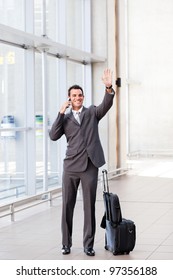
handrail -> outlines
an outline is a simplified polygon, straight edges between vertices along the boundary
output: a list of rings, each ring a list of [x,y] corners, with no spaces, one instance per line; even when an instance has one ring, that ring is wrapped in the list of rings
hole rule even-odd
[[[108,174],[109,176],[108,180],[109,178],[110,180],[120,176],[124,175],[128,173],[128,168],[124,169],[126,168],[117,168],[116,170],[112,171],[111,170]]]
[[[27,131],[33,129],[30,127],[14,127],[4,128],[0,127],[0,132],[11,131]]]
[[[51,189],[47,191],[31,196],[25,197],[27,198],[16,199],[16,200],[11,202],[5,203],[2,205],[0,205],[0,212],[4,212],[7,211],[7,213],[0,214],[0,218],[6,217],[7,216],[11,216],[11,221],[15,221],[15,213],[25,210],[37,205],[44,203],[48,201],[50,202],[50,206],[52,206],[52,200],[58,197],[58,195],[56,196],[52,196],[55,194],[60,194],[61,192],[61,188],[57,188],[55,189]]]

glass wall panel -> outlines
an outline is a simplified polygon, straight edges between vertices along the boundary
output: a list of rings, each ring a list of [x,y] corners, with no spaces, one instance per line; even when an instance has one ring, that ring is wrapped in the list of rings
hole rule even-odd
[[[46,0],[44,7],[43,4],[44,1],[40,0],[34,0],[35,34],[41,37],[44,31],[46,35],[47,36],[57,42],[57,38],[61,37],[59,32],[64,31],[64,26],[58,26],[65,23],[57,19],[59,6],[58,5],[58,1],[54,0]],[[83,39],[84,15],[83,0],[66,0],[66,7],[64,16],[66,19],[66,37],[67,45],[74,47],[78,49],[84,49],[83,43]],[[43,8],[46,12],[46,14],[43,18]],[[45,31],[43,29],[43,21],[45,25]]]
[[[57,35],[58,26],[57,11],[58,1],[54,0],[45,0],[47,1],[39,0],[35,0],[34,3],[34,15],[35,35],[42,36],[44,32],[44,35],[53,40],[56,41]],[[45,13],[43,17],[43,9],[45,9]],[[44,21],[45,31],[43,29],[43,23]],[[43,1],[45,5],[43,7]]]
[[[6,25],[10,26],[17,29],[24,30],[25,27],[24,22],[24,9],[25,1],[23,0],[9,0],[3,1],[5,0],[0,0],[0,23]]]
[[[83,0],[75,0],[71,1],[67,1],[67,22],[66,20],[67,26],[67,45],[74,47],[78,49],[83,49],[83,25],[83,19],[84,15],[83,6]]]
[[[44,1],[40,0],[34,0],[34,31],[35,35],[39,36],[43,35],[42,30],[42,2]]]
[[[68,88],[73,85],[76,84],[81,85],[79,86],[83,87],[83,82],[84,84],[83,77],[83,68],[84,66],[78,63],[73,63],[75,62],[68,61],[67,64],[67,86]]]
[[[42,74],[42,58],[40,54],[36,54],[35,65],[36,72],[35,77],[35,104],[36,112],[35,110],[36,140],[36,170],[37,186],[37,190],[42,189],[43,187],[43,172],[44,168],[43,155],[43,118],[44,120],[43,111],[43,105]],[[58,59],[54,57],[47,56],[47,60],[46,87],[47,88],[46,95],[47,117],[48,118],[47,125],[47,130],[49,129],[55,118],[58,112],[60,106],[59,102],[61,93],[57,91],[59,81],[58,76]],[[59,172],[60,153],[59,148],[60,150],[60,142],[54,142],[50,140],[48,135],[46,141],[48,141],[48,148],[46,152],[48,156],[48,188],[53,186],[57,187],[60,181]]]
[[[24,50],[10,46],[4,45],[0,45],[0,133],[1,131],[0,140],[0,197],[3,198],[10,196],[18,196],[22,193],[25,193],[25,163],[24,165],[25,151],[24,146],[25,138],[24,136],[25,132],[20,131],[20,128],[25,126],[25,104],[24,69]],[[13,189],[12,193],[10,195],[10,189]]]
[[[56,41],[57,35],[58,27],[57,8],[58,1],[54,0],[47,0],[46,11],[46,33],[48,37],[49,38],[55,41]]]
[[[48,80],[48,86],[47,84],[48,92],[48,96],[47,100],[48,104],[48,128],[51,128],[50,127],[54,121],[58,113],[60,107],[61,91],[57,90],[59,89],[59,60],[52,57],[48,57],[48,74],[47,72],[48,77],[47,82]],[[60,141],[56,141],[56,142],[50,140],[49,135],[48,137],[48,187],[56,186],[56,187],[60,185],[61,179],[60,169],[60,165],[62,165],[61,159],[60,148]]]
[[[40,53],[36,53],[35,56],[35,127],[36,147],[36,188],[39,190],[43,188],[43,106],[42,77],[42,57]]]
[[[17,48],[11,45],[13,37],[12,35],[10,44],[1,44],[0,47],[0,201],[8,200],[27,195],[33,195],[39,191],[44,191],[51,187],[57,187],[61,186],[62,167],[66,146],[66,140],[64,136],[58,141],[50,141],[48,132],[58,113],[60,107],[67,97],[67,89],[74,84],[78,84],[83,87],[87,79],[84,79],[85,71],[84,72],[85,65],[63,58],[59,59],[42,52],[42,50]],[[39,36],[42,36],[45,29],[47,37],[55,41],[58,37],[65,43],[67,37],[68,45],[77,49],[82,49],[83,45],[82,31],[83,29],[84,0],[66,0],[65,2],[53,0],[34,0],[34,33]],[[25,0],[10,0],[4,1],[0,0],[0,8],[1,14],[0,23],[14,27],[14,28],[24,30],[25,24]],[[61,7],[62,2],[62,10],[60,15],[63,22],[58,18],[58,11]],[[27,17],[32,16],[31,8],[28,12],[30,13]],[[46,125],[44,127],[44,118],[47,118]],[[28,30],[30,30],[29,26],[27,21]],[[30,165],[33,160],[32,168]],[[31,21],[31,28],[33,24]]]

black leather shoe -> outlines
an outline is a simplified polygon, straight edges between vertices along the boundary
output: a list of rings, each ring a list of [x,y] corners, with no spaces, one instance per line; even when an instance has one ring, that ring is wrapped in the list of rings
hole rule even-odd
[[[65,244],[62,248],[62,254],[65,255],[70,254],[71,250],[69,246],[65,246]]]
[[[86,248],[85,250],[84,248],[84,253],[85,251],[86,255],[91,256],[95,256],[95,252],[93,248]]]

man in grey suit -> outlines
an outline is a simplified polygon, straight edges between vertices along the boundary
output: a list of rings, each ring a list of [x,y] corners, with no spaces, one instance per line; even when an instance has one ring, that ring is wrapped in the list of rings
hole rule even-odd
[[[105,69],[102,78],[102,80],[105,86],[105,94],[103,100],[99,106],[95,106],[93,105],[88,108],[83,106],[84,96],[83,90],[79,85],[74,85],[68,89],[68,94],[69,100],[63,104],[53,125],[49,133],[51,140],[56,141],[65,133],[67,144],[66,156],[64,160],[63,182],[62,193],[63,200],[62,213],[62,254],[68,254],[71,252],[72,238],[73,215],[79,183],[81,182],[83,197],[84,220],[83,241],[84,252],[89,256],[94,256],[95,252],[93,248],[95,233],[95,207],[98,173],[98,168],[105,164],[104,153],[101,144],[98,131],[98,125],[100,121],[112,106],[115,93],[112,87],[112,73],[110,69]],[[69,105],[72,108],[70,113],[65,113]]]

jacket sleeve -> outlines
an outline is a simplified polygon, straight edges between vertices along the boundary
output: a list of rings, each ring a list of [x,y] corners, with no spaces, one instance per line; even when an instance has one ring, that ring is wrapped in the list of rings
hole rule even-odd
[[[50,139],[54,141],[58,140],[64,133],[63,123],[64,119],[64,116],[66,115],[62,114],[59,113],[51,128],[49,132]]]
[[[113,99],[115,95],[115,91],[113,89],[112,93],[105,93],[105,95],[101,104],[96,107],[96,115],[98,119],[98,120],[102,119],[112,106],[113,104]]]

